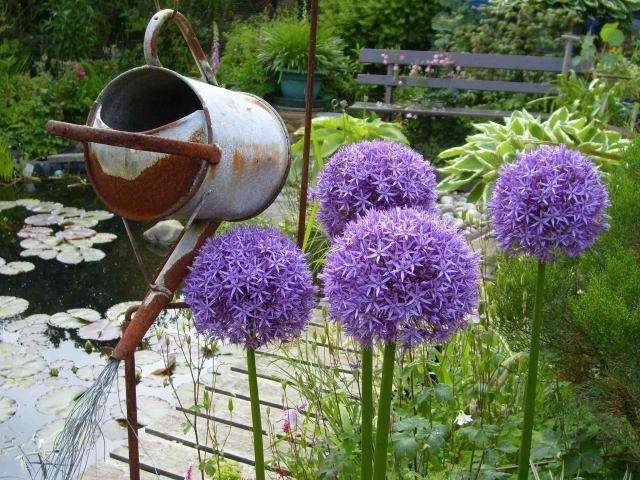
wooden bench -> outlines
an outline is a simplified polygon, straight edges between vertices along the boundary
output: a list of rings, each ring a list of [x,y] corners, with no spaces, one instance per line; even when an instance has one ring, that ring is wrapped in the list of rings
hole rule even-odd
[[[563,57],[451,52],[375,49],[362,49],[360,53],[360,63],[386,65],[386,74],[359,73],[357,80],[358,84],[385,86],[385,101],[376,101],[356,102],[348,108],[353,111],[364,110],[377,112],[383,114],[405,114],[445,117],[458,117],[503,118],[511,115],[511,111],[471,108],[435,107],[414,104],[402,105],[393,102],[393,88],[401,85],[426,88],[520,93],[546,95],[553,92],[553,84],[521,81],[489,80],[481,80],[465,78],[443,78],[429,77],[422,74],[413,76],[396,72],[394,69],[406,69],[413,65],[427,66],[433,62],[436,55],[446,54],[463,73],[468,68],[490,70],[505,70],[529,72],[545,72],[566,74],[570,69],[580,72],[587,70],[588,64],[571,65],[573,46],[580,38],[572,35],[565,35],[565,53]]]

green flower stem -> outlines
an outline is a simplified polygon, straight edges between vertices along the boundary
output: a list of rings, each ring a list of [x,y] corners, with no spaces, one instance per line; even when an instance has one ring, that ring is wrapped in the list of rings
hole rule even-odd
[[[545,267],[546,263],[540,260],[538,264],[536,293],[532,327],[531,334],[531,342],[529,352],[529,362],[527,382],[525,396],[524,424],[521,442],[518,472],[518,480],[527,480],[529,472],[529,464],[535,408],[536,391],[538,366],[542,310],[543,300]]]
[[[387,451],[390,421],[393,379],[394,375],[394,366],[396,345],[395,341],[385,344],[382,372],[382,378],[380,390],[375,451],[373,480],[384,480],[386,477],[387,461]]]
[[[362,369],[361,373],[362,377],[362,424],[361,428],[362,436],[362,452],[361,475],[361,480],[370,480],[372,476],[373,450],[372,428],[373,416],[373,358],[372,347],[362,348]]]
[[[252,348],[247,348],[247,364],[249,384],[253,437],[255,462],[256,480],[265,480],[264,455],[263,448],[262,429],[257,378],[255,358],[255,350]]]

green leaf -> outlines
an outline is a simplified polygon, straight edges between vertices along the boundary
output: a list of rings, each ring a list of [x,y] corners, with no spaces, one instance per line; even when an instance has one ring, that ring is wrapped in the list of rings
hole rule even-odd
[[[460,156],[465,154],[470,153],[466,146],[461,146],[463,147],[455,147],[442,151],[438,156],[438,158],[445,159]]]
[[[418,448],[418,444],[414,438],[404,435],[403,436],[395,440],[392,445],[392,451],[396,459],[400,459],[404,457],[411,459],[415,458],[417,454]]]
[[[621,46],[624,41],[624,35],[622,31],[618,29],[618,22],[611,23],[606,23],[602,28],[600,32],[600,37],[606,42],[610,45],[616,47]]]

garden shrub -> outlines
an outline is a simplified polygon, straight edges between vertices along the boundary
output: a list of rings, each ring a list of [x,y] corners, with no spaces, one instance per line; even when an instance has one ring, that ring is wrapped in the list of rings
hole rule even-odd
[[[268,72],[257,57],[261,50],[262,31],[270,21],[267,16],[258,16],[248,21],[238,22],[234,24],[228,32],[223,35],[226,43],[220,59],[220,70],[216,73],[218,82],[228,88],[240,91],[249,92],[261,97],[271,96],[277,90],[276,76]]]
[[[323,0],[320,9],[320,23],[334,26],[338,34],[347,41],[352,48],[383,48],[428,49],[432,40],[431,19],[441,8],[438,1],[432,0],[389,0],[382,2],[375,0],[364,0],[356,2],[349,0]]]

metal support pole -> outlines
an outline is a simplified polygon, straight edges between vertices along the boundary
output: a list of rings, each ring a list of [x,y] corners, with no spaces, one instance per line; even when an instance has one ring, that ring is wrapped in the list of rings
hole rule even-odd
[[[310,31],[308,55],[307,83],[306,87],[303,152],[300,193],[299,211],[297,243],[300,248],[302,248],[306,226],[306,215],[309,175],[309,159],[312,111],[313,105],[313,94],[314,74],[316,59],[316,44],[317,26],[318,0],[311,0],[310,19]]]
[[[138,433],[139,425],[137,419],[137,401],[136,390],[135,367],[135,352],[127,356],[124,361],[125,367],[125,380],[127,419],[128,440],[129,476],[130,480],[140,480],[140,471],[139,450]],[[127,328],[131,322],[127,322],[126,324]]]
[[[135,351],[124,359],[125,369],[125,385],[127,416],[128,441],[129,475],[130,480],[140,480],[140,470],[139,447],[138,431],[140,427],[137,418],[137,400],[135,370]],[[139,309],[140,305],[130,307],[125,313],[124,330],[129,327],[133,314]],[[162,310],[179,309],[185,309],[190,307],[186,302],[174,302],[166,305]]]

